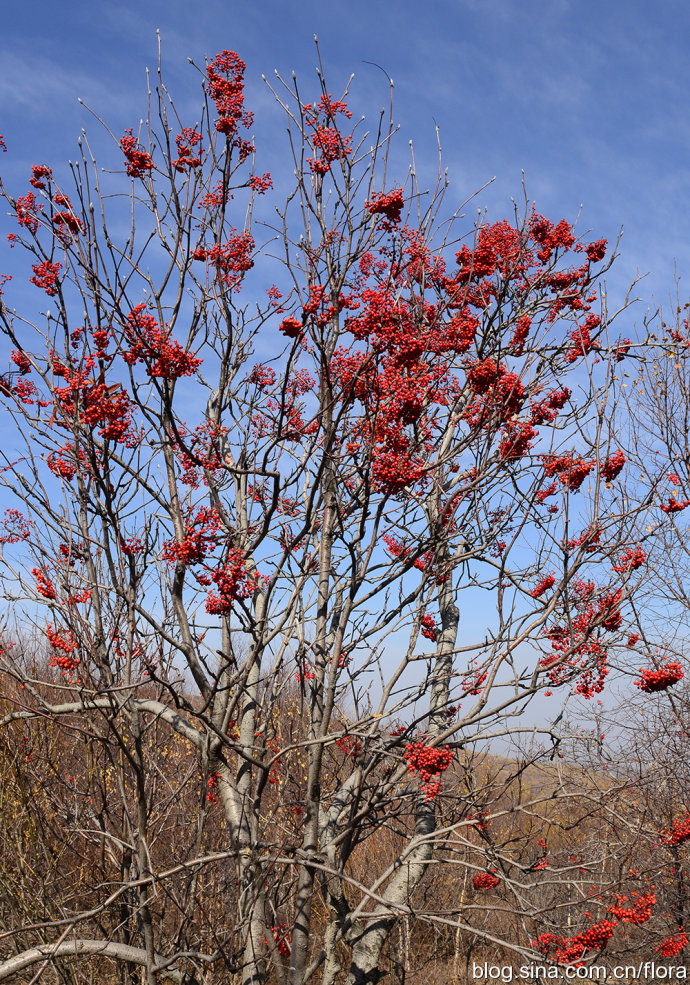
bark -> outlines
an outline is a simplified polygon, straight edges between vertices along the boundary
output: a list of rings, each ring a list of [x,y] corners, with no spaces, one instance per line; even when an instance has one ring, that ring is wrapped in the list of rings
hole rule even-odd
[[[381,976],[380,963],[381,952],[402,908],[406,906],[423,877],[433,854],[434,834],[436,827],[436,807],[435,800],[425,801],[421,793],[418,800],[414,837],[397,872],[382,895],[390,905],[390,909],[380,905],[357,930],[353,940],[351,965],[345,985],[376,985]],[[459,611],[454,601],[451,578],[442,583],[439,604],[442,626],[433,672],[429,714],[429,738],[439,735],[446,721],[445,710],[448,703],[453,661],[453,653],[457,638],[459,619]]]
[[[58,958],[62,959],[98,956],[109,958],[119,962],[126,962],[146,967],[148,960],[147,950],[119,943],[95,940],[71,940],[55,945],[44,945],[27,950],[0,964],[0,981],[3,981],[41,962],[48,962]],[[169,960],[156,953],[154,973],[162,980],[168,980],[182,984],[189,981],[182,972],[162,965]]]

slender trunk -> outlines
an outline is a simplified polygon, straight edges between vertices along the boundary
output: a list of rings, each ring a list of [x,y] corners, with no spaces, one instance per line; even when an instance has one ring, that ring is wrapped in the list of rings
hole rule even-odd
[[[241,876],[241,886],[238,904],[238,926],[246,935],[242,973],[242,985],[261,985],[265,980],[265,928],[263,882],[258,864],[254,857],[252,833],[254,809],[253,798],[253,780],[254,768],[248,760],[240,760],[236,785],[241,815],[238,820],[237,831],[237,844]],[[245,695],[242,705],[239,727],[239,744],[249,757],[254,755],[261,672],[261,654],[256,648],[245,684]],[[258,593],[255,600],[255,613],[257,625],[262,625],[265,612],[265,601],[262,594]]]
[[[350,969],[345,985],[376,985],[381,976],[380,963],[381,952],[389,933],[399,918],[395,912],[396,908],[406,905],[422,879],[433,855],[433,837],[436,827],[436,805],[434,800],[426,801],[420,793],[417,804],[415,830],[412,846],[400,868],[382,894],[390,905],[390,909],[379,906],[365,924],[360,927],[355,935]],[[454,593],[450,577],[441,587],[439,602],[442,630],[438,644],[432,679],[429,714],[429,739],[440,734],[447,721],[446,710],[448,705],[454,652],[458,633],[459,611],[454,602]]]
[[[299,873],[295,904],[295,913],[289,973],[289,985],[301,985],[307,964],[310,934],[311,914],[317,872],[307,860],[317,858],[319,853],[319,824],[321,804],[321,779],[324,748],[320,740],[328,729],[328,703],[326,698],[328,655],[327,639],[332,567],[332,555],[336,516],[337,486],[333,468],[329,461],[324,471],[324,507],[319,549],[319,581],[314,644],[313,642],[315,686],[312,690],[310,713],[308,759],[308,778],[305,802],[305,820],[302,851],[306,860]],[[326,447],[330,446],[332,435],[332,395],[325,381],[327,377],[323,372],[320,402]]]

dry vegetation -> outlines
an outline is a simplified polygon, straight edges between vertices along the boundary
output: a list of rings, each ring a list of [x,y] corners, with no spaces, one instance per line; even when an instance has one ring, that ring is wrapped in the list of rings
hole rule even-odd
[[[598,743],[573,741],[521,758],[459,751],[438,798],[437,852],[386,944],[381,970],[395,981],[409,985],[444,985],[469,981],[472,962],[508,966],[548,960],[529,944],[546,932],[569,938],[601,919],[610,907],[654,889],[656,900],[650,919],[622,922],[603,952],[608,963],[646,959],[686,921],[688,906],[684,846],[663,844],[663,834],[684,811],[683,783],[678,764],[651,757],[652,739],[661,754],[664,721],[654,736],[648,720],[645,750],[607,769]],[[0,870],[0,922],[3,959],[42,944],[48,929],[56,942],[78,930],[79,938],[134,943],[141,938],[142,885],[151,888],[144,901],[160,952],[214,955],[199,981],[214,985],[231,980],[242,963],[234,944],[241,936],[233,925],[242,879],[212,776],[201,770],[195,749],[152,716],[142,715],[136,737],[114,707],[95,715],[76,712],[58,729],[48,716],[21,718],[16,713],[28,704],[26,692],[6,678],[0,707],[6,720],[0,735]],[[271,711],[271,740],[282,752],[271,769],[269,795],[262,801],[261,842],[255,847],[264,860],[276,946],[285,958],[289,952],[295,889],[292,869],[299,847],[305,777],[303,699],[296,683]],[[415,786],[402,782],[399,794],[361,825],[345,872],[351,899],[385,877],[408,844],[415,825]],[[124,985],[140,980],[141,968],[94,955],[87,961],[53,960],[40,980],[79,984]],[[316,958],[329,921],[327,865],[321,866],[314,903],[311,959]],[[337,789],[355,753],[344,743],[329,745],[323,783]],[[51,702],[70,698],[59,675],[43,666],[40,689]],[[145,823],[149,868],[144,877],[137,871],[136,828]],[[140,698],[162,698],[153,682],[140,690]],[[476,877],[489,873],[499,881],[483,888]],[[142,822],[139,784],[149,815]],[[28,982],[26,971],[2,980]]]

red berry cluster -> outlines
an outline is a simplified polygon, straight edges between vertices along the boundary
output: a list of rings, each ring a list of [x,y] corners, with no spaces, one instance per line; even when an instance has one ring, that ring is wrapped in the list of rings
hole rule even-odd
[[[275,759],[270,768],[268,774],[268,782],[271,784],[278,784],[282,781],[279,772],[280,759]],[[273,753],[280,753],[280,747],[277,741],[273,738],[266,738],[266,749]],[[255,733],[256,737],[260,737],[261,733]]]
[[[365,203],[365,208],[373,215],[380,215],[384,216],[385,224],[385,228],[388,228],[399,223],[401,218],[401,212],[404,205],[404,198],[402,188],[396,188],[387,193],[382,193],[374,196]]]
[[[255,591],[260,587],[261,578],[257,572],[251,572],[247,571],[244,555],[240,549],[230,549],[226,562],[216,569],[211,575],[210,579],[218,588],[219,594],[209,593],[206,603],[206,611],[210,614],[229,614],[235,601],[250,598]]]
[[[646,553],[639,546],[634,548],[630,547],[619,559],[617,563],[613,565],[612,570],[621,573],[629,572],[635,570],[644,564],[646,560]]]
[[[252,152],[252,146],[249,142],[241,140],[237,135],[238,128],[242,126],[246,128],[252,126],[253,114],[244,110],[244,81],[245,63],[234,51],[223,50],[207,66],[206,71],[208,79],[210,96],[214,100],[219,117],[215,125],[216,130],[232,140],[232,146],[238,147],[241,161]]]
[[[482,687],[488,676],[487,670],[476,669],[473,673],[469,674],[463,678],[462,685],[463,693],[470,696],[481,694]],[[476,660],[471,662],[476,664]]]
[[[449,276],[442,256],[432,254],[416,232],[403,227],[396,230],[403,254],[391,272],[392,282],[380,278],[390,261],[385,261],[382,270],[373,252],[361,258],[357,313],[344,323],[347,330],[367,347],[361,352],[342,351],[335,354],[331,370],[345,401],[361,401],[362,413],[347,449],[354,454],[367,454],[370,473],[379,490],[394,496],[427,480],[421,449],[433,446],[433,406],[450,406],[463,385],[449,370],[448,355],[464,354],[474,346],[479,319],[473,308],[483,311],[494,302],[508,281],[521,296],[537,277],[551,297],[546,321],[553,321],[561,311],[588,311],[594,296],[587,292],[591,279],[589,263],[562,271],[543,270],[545,264],[554,262],[555,250],[574,248],[574,235],[567,221],[554,226],[536,215],[526,234],[504,222],[481,227],[472,247],[464,246],[456,255],[458,269]],[[466,363],[467,388],[473,392],[462,418],[472,427],[500,429],[500,454],[503,461],[512,461],[528,453],[538,439],[537,426],[553,421],[570,396],[565,390],[555,391],[530,406],[530,417],[521,419],[529,388],[520,372],[491,358],[473,358]],[[595,465],[563,455],[553,472],[574,492]],[[451,317],[440,318],[442,307],[428,303],[415,292],[410,298],[399,289],[421,282],[435,286],[446,298],[445,309]],[[528,317],[515,326],[511,355],[522,351],[532,325]],[[366,205],[384,215],[392,202],[374,195]],[[406,430],[414,424],[414,437]]]
[[[566,362],[573,363],[590,352],[597,351],[600,347],[596,341],[592,339],[592,332],[599,328],[601,320],[599,316],[589,314],[582,325],[578,325],[573,331],[570,336],[571,344],[564,356]]]
[[[180,541],[168,541],[163,544],[162,551],[162,558],[172,564],[179,563],[188,566],[202,563],[207,554],[217,543],[217,535],[220,528],[220,518],[218,512],[215,508],[202,507],[197,513],[186,521],[184,538]]]
[[[609,457],[601,468],[601,474],[607,483],[612,482],[620,473],[625,465],[626,459],[622,451],[618,450],[614,455]]]
[[[642,894],[632,893],[633,899],[630,906],[622,905],[628,901],[628,896],[618,896],[616,905],[609,907],[607,911],[614,919],[605,918],[584,931],[570,938],[566,938],[550,933],[541,934],[533,943],[545,954],[553,953],[557,963],[581,966],[588,951],[601,950],[612,937],[619,923],[641,924],[651,918],[652,908],[658,901],[652,885],[651,889]]]
[[[227,288],[238,291],[241,285],[242,275],[254,266],[253,253],[255,243],[252,234],[248,231],[241,233],[234,231],[225,244],[216,244],[207,250],[203,247],[197,248],[192,255],[193,259],[204,260],[215,266],[218,273],[223,283]]]
[[[429,801],[434,799],[440,791],[441,775],[451,764],[453,757],[453,752],[448,746],[440,747],[429,747],[421,740],[414,743],[408,743],[405,748],[404,758],[408,763],[408,773],[418,773],[421,787],[425,792],[425,800]]]
[[[578,547],[584,546],[587,553],[593,553],[600,547],[601,533],[601,529],[595,525],[591,525],[583,531],[578,536],[567,541],[567,548],[572,551]]]
[[[4,512],[2,521],[0,521],[0,527],[6,532],[0,535],[0,544],[16,544],[29,539],[31,535],[31,531],[32,521],[26,519],[20,511],[12,508],[7,508]],[[0,652],[2,652],[2,645],[0,645]]]
[[[140,303],[129,313],[127,320],[126,336],[131,345],[130,349],[123,352],[123,357],[129,365],[134,366],[140,360],[146,363],[148,376],[172,380],[191,375],[201,365],[202,360],[185,351],[176,340],[171,340],[169,331],[159,325],[155,318],[146,312],[146,303]]]
[[[603,690],[605,679],[609,672],[607,664],[607,651],[593,634],[599,629],[612,633],[621,627],[622,615],[619,607],[622,595],[622,591],[601,594],[597,607],[594,603],[595,583],[576,580],[572,586],[571,600],[578,611],[578,615],[570,619],[567,626],[559,625],[550,627],[546,633],[556,654],[565,654],[565,660],[558,656],[546,657],[541,660],[541,666],[547,668],[550,681],[556,685],[563,683],[575,668],[582,668],[583,672],[574,691],[588,699]]]
[[[42,206],[37,203],[35,195],[31,192],[24,196],[18,197],[16,201],[16,213],[19,226],[27,228],[30,232],[35,234],[38,228],[38,213],[42,210]]]
[[[41,569],[37,568],[33,568],[32,573],[36,579],[36,591],[45,598],[51,600],[56,600],[56,593],[52,583]]]
[[[68,481],[72,480],[76,474],[79,467],[86,472],[87,467],[86,456],[80,448],[76,454],[74,444],[68,443],[55,452],[51,453],[46,460],[48,467],[53,474]],[[71,461],[66,460],[62,455],[70,455]]]
[[[61,194],[56,194],[53,199],[54,205],[61,207],[62,211],[57,211],[54,213],[51,221],[58,229],[59,235],[69,243],[70,235],[77,235],[83,231],[83,222],[74,213],[72,205],[68,197]]]
[[[644,669],[640,669],[641,679],[634,682],[636,686],[646,693],[654,693],[664,690],[673,685],[683,678],[684,673],[679,662],[673,661],[665,664],[662,668],[654,670]]]
[[[198,168],[201,164],[201,159],[200,155],[202,150],[200,145],[195,156],[192,150],[200,144],[202,137],[201,133],[192,128],[183,127],[181,133],[176,136],[175,140],[179,157],[172,161],[172,167],[179,172],[186,172],[191,168]]]
[[[555,225],[545,217],[533,211],[530,220],[530,238],[538,246],[537,257],[540,262],[545,263],[549,261],[553,253],[559,249],[570,250],[575,242],[575,236],[569,223],[564,219]]]
[[[671,831],[666,832],[662,835],[662,839],[665,844],[672,845],[681,844],[690,839],[690,814],[684,818],[675,820],[672,827]]]
[[[585,252],[589,261],[592,262],[599,262],[604,258],[607,245],[607,239],[602,239],[597,241],[594,241],[585,247]]]
[[[618,895],[618,904],[609,908],[607,912],[616,918],[619,922],[624,923],[640,924],[650,919],[652,912],[652,907],[657,901],[654,891],[647,891],[641,895],[636,892],[631,893],[633,899],[630,906],[623,905],[629,898],[624,895]]]
[[[288,932],[288,925],[282,921],[280,924],[272,926],[271,930],[274,941],[280,955],[285,958],[289,957],[291,952],[291,938]],[[268,940],[264,937],[264,941],[268,947]]]
[[[555,582],[555,575],[549,575],[542,578],[530,593],[531,597],[538,598],[551,588]]]
[[[274,385],[276,381],[276,374],[274,370],[261,364],[256,364],[247,378],[246,382],[254,385],[262,391]]]
[[[263,194],[273,187],[271,174],[267,172],[262,175],[252,175],[249,181],[250,188],[255,192],[259,194]]]
[[[403,561],[407,561],[412,555],[412,550],[406,546],[406,542],[391,535],[384,535],[382,539],[392,557],[396,558],[400,557]],[[413,566],[419,570],[424,571],[431,557],[430,552],[424,554],[413,562]]]
[[[584,964],[582,960],[588,951],[599,950],[604,947],[614,934],[618,922],[605,919],[571,938],[564,938],[551,933],[541,934],[533,943],[545,954],[554,953],[555,960],[561,964],[573,964],[577,966]]]
[[[655,949],[660,952],[661,956],[668,958],[674,957],[688,946],[688,939],[684,928],[680,927],[677,933],[666,939]]]
[[[679,501],[670,496],[666,505],[662,504],[660,508],[664,513],[672,513],[679,512],[690,506],[690,500]]]
[[[303,325],[301,320],[293,316],[289,316],[282,320],[281,324],[279,326],[279,331],[287,337],[290,338],[298,338],[302,333],[303,329]]]
[[[120,139],[120,144],[127,163],[126,169],[127,173],[131,177],[141,177],[153,169],[153,162],[151,156],[145,151],[140,148],[138,138],[134,137],[132,132],[132,128],[124,131],[123,135]]]
[[[64,416],[63,421],[58,421],[60,427],[71,427],[76,419],[81,424],[92,428],[98,425],[103,425],[98,434],[105,440],[112,440],[127,444],[131,435],[130,429],[132,424],[129,399],[117,384],[109,387],[105,382],[97,382],[87,373],[94,368],[95,361],[93,357],[88,357],[83,364],[83,369],[71,371],[69,367],[54,359],[53,364],[53,376],[64,378],[66,386],[54,388],[55,403]]]
[[[312,130],[311,141],[315,156],[307,159],[312,172],[319,175],[325,175],[336,160],[344,160],[352,151],[351,143],[352,139],[351,135],[343,137],[334,122],[337,113],[341,113],[349,120],[352,115],[343,101],[333,100],[330,94],[323,94],[318,104],[305,104],[303,107],[306,125]]]
[[[32,265],[34,276],[28,279],[34,284],[45,291],[48,296],[55,296],[57,293],[57,286],[60,271],[62,265],[58,262],[53,263],[48,260],[45,260],[40,263]]]
[[[52,180],[52,168],[45,165],[32,165],[32,176],[29,182],[33,187],[42,190],[47,190],[43,180],[43,179]]]
[[[303,683],[304,681],[311,680],[315,679],[315,672],[311,669],[307,667],[304,671],[304,673],[298,672],[295,675],[295,680],[299,683]]]
[[[503,364],[496,364],[491,357],[470,364],[467,370],[467,381],[474,393],[478,395],[464,412],[463,417],[471,427],[484,426],[494,419],[506,425],[520,412],[525,399],[524,385],[516,373],[507,371]]]
[[[46,634],[49,643],[53,651],[59,651],[53,653],[49,662],[51,666],[59,666],[64,673],[74,670],[78,665],[80,661],[79,657],[73,655],[77,649],[77,645],[72,636],[71,632],[67,632],[67,638],[61,636],[53,630],[52,626],[49,624],[46,629]]]
[[[474,876],[472,880],[472,884],[475,890],[486,889],[492,889],[499,885],[500,880],[493,871],[483,873],[479,873]]]
[[[558,476],[560,482],[573,492],[578,491],[584,480],[595,467],[595,463],[586,461],[572,454],[562,456],[543,456],[544,472],[547,477]]]
[[[217,771],[209,775],[207,783],[208,788],[207,793],[207,801],[213,804],[217,804],[217,797],[215,792],[219,782],[220,775]]]
[[[19,369],[20,375],[26,375],[31,372],[32,367],[30,359],[23,350],[12,350],[11,355],[11,360]]]
[[[421,622],[421,635],[435,643],[437,637],[437,629],[433,617],[429,615],[423,615]]]
[[[351,736],[342,736],[336,740],[336,746],[342,750],[344,754],[354,759],[356,759],[361,750],[361,742],[354,740]]]

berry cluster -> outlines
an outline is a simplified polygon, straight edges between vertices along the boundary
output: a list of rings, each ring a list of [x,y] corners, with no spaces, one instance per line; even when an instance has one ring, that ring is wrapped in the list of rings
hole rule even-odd
[[[231,139],[232,146],[239,149],[240,159],[244,160],[252,151],[252,144],[240,139],[237,134],[239,126],[251,127],[253,119],[253,113],[244,110],[244,82],[245,62],[234,52],[224,49],[207,66],[206,71],[209,84],[209,94],[214,101],[219,117],[215,125],[216,130]]]
[[[469,672],[462,680],[462,687],[463,693],[469,696],[479,695],[488,676],[488,672],[479,668],[475,668],[473,672]],[[470,662],[476,665],[476,659]]]
[[[370,214],[375,215],[382,215],[387,228],[399,223],[401,218],[401,212],[404,205],[403,188],[396,188],[387,193],[383,193],[374,196],[365,203],[365,207]]]
[[[583,964],[582,958],[591,950],[599,950],[604,947],[614,934],[617,922],[605,919],[571,938],[564,938],[551,933],[542,934],[533,942],[545,955],[553,952],[557,962],[561,964],[572,964],[577,967]]]
[[[206,797],[208,802],[212,804],[217,804],[217,797],[215,792],[219,782],[220,775],[217,771],[209,775],[207,783],[208,788]]]
[[[647,693],[654,693],[664,690],[673,685],[683,678],[684,674],[680,663],[673,661],[667,663],[658,670],[640,669],[641,679],[635,681],[634,684],[643,691]]]
[[[291,939],[288,930],[288,925],[282,921],[280,924],[270,927],[275,944],[280,955],[285,958],[289,957],[291,952]],[[264,941],[268,947],[268,941],[264,936]]]
[[[214,571],[210,579],[218,588],[219,594],[209,593],[206,603],[206,611],[210,614],[224,615],[230,612],[235,601],[249,598],[261,586],[261,578],[256,571],[252,572],[247,571],[244,554],[240,549],[230,549],[226,562]]]
[[[666,832],[662,835],[662,839],[665,844],[672,845],[680,844],[690,840],[690,813],[685,818],[674,820],[671,831]]]
[[[434,800],[440,790],[441,775],[452,764],[453,752],[448,746],[442,747],[428,747],[422,739],[414,743],[408,743],[405,748],[404,758],[408,763],[408,773],[419,773],[420,786],[425,792],[425,801]]]
[[[42,206],[37,203],[35,195],[30,191],[27,195],[18,197],[16,201],[16,215],[19,226],[27,228],[30,232],[35,234],[38,228],[38,213],[42,210]]]
[[[679,501],[672,497],[670,497],[667,504],[662,504],[660,508],[664,513],[672,513],[679,512],[690,506],[690,500]]]
[[[263,194],[273,187],[271,174],[267,172],[262,175],[252,175],[249,180],[249,185],[252,190],[258,194]]]
[[[146,363],[148,376],[172,380],[191,375],[201,365],[202,360],[185,351],[176,340],[171,340],[169,331],[159,325],[155,318],[146,312],[146,303],[140,303],[129,313],[127,320],[126,336],[131,348],[122,353],[124,360],[133,367],[140,360]]]
[[[486,889],[493,889],[500,883],[500,879],[495,874],[495,872],[492,871],[484,873],[479,873],[474,876],[472,880],[472,884],[475,890]]]
[[[56,600],[56,593],[53,585],[44,572],[38,568],[33,568],[32,573],[36,579],[36,592],[49,600]]]
[[[62,241],[69,242],[72,235],[77,235],[83,231],[83,222],[75,214],[71,203],[68,197],[61,194],[56,194],[53,199],[54,205],[61,207],[62,211],[57,211],[54,213],[51,221],[57,227],[59,235]]]
[[[549,628],[546,633],[555,655],[542,658],[541,666],[547,669],[549,678],[554,685],[562,684],[575,668],[582,668],[583,672],[574,691],[588,699],[603,690],[605,679],[609,672],[607,664],[607,652],[595,635],[596,630],[614,632],[620,628],[623,618],[620,609],[622,591],[601,594],[595,606],[595,583],[575,579],[571,588],[571,601],[579,614],[569,619],[568,625],[556,625]]]
[[[646,560],[646,553],[639,546],[634,548],[630,547],[620,558],[617,563],[613,565],[612,570],[621,573],[631,572],[644,564]]]
[[[652,907],[657,901],[654,891],[647,891],[641,895],[636,892],[632,893],[631,905],[627,906],[622,905],[629,899],[625,895],[617,897],[618,903],[608,909],[609,913],[622,923],[640,924],[650,919],[652,914]]]
[[[281,324],[279,326],[279,331],[288,338],[297,338],[302,334],[303,326],[301,320],[293,316],[289,316],[282,320]]]
[[[194,260],[205,260],[210,264],[214,265],[224,285],[229,289],[239,291],[243,274],[254,266],[254,261],[252,256],[255,244],[252,234],[248,231],[241,233],[234,231],[225,244],[216,244],[210,248],[199,247],[191,254]]]
[[[433,617],[429,615],[423,615],[421,622],[421,635],[434,643],[437,639],[437,629]]]
[[[129,399],[118,385],[108,386],[102,381],[97,382],[87,373],[94,368],[95,359],[90,357],[84,361],[82,370],[71,371],[69,367],[54,359],[53,364],[53,373],[55,377],[62,377],[65,381],[65,387],[54,387],[55,404],[62,412],[64,419],[58,423],[62,427],[71,427],[77,419],[80,424],[93,428],[100,424],[99,434],[105,440],[112,440],[127,444],[131,436],[130,429],[132,424]]]
[[[350,736],[346,735],[347,736],[342,736],[336,740],[336,746],[342,750],[344,754],[354,759],[356,759],[360,752],[362,747],[360,741],[354,739]]]
[[[132,132],[132,128],[124,131],[123,135],[120,139],[120,144],[127,163],[126,167],[127,173],[130,177],[141,177],[153,169],[153,161],[150,155],[145,151],[140,148],[138,138],[134,137]]]
[[[581,357],[586,356],[589,352],[596,351],[600,348],[597,342],[592,339],[592,332],[599,328],[601,320],[599,316],[589,314],[582,325],[578,325],[573,331],[570,336],[571,344],[564,354],[565,361],[569,363],[574,363]]]
[[[562,456],[543,456],[544,472],[547,477],[558,476],[560,482],[573,492],[578,491],[584,480],[595,467],[595,463],[586,461],[572,454]]]
[[[677,933],[666,939],[655,949],[660,952],[661,956],[667,958],[674,957],[688,946],[688,939],[684,928],[680,927]]]
[[[194,148],[201,144],[202,134],[192,128],[183,127],[181,133],[176,136],[175,140],[179,157],[172,161],[172,167],[179,172],[186,173],[189,169],[201,167],[201,156],[202,149],[200,145],[195,155]]]
[[[29,279],[31,283],[44,290],[48,296],[55,296],[57,293],[57,286],[59,275],[62,265],[58,262],[53,263],[48,260],[45,260],[40,263],[32,265],[34,276]]]
[[[32,165],[32,176],[29,182],[35,189],[46,190],[46,186],[43,179],[47,179],[49,182],[52,178],[52,168],[45,165]]]
[[[52,626],[49,624],[46,629],[46,634],[49,643],[54,652],[49,662],[51,666],[58,666],[64,674],[75,669],[78,665],[80,661],[79,657],[73,655],[77,649],[77,645],[72,636],[71,632],[67,632],[67,638],[61,636],[53,630]]]
[[[310,168],[313,173],[322,176],[328,173],[333,162],[344,159],[352,153],[351,136],[343,137],[337,127],[332,125],[338,112],[350,119],[352,115],[343,101],[333,100],[330,94],[323,94],[318,104],[305,104],[303,108],[305,114],[305,122],[312,132],[311,141],[315,156],[307,159]],[[319,116],[324,117],[321,123]]]
[[[601,468],[601,475],[607,483],[612,482],[620,473],[625,465],[626,459],[622,451],[618,450],[615,454],[609,457]]]
[[[207,554],[216,545],[220,528],[220,518],[218,512],[215,508],[202,507],[197,513],[186,521],[184,537],[181,541],[168,541],[163,544],[162,551],[162,558],[173,565],[179,563],[186,567],[202,563]]]
[[[555,582],[555,575],[549,575],[542,578],[530,593],[531,597],[537,599],[547,591],[552,588]]]

